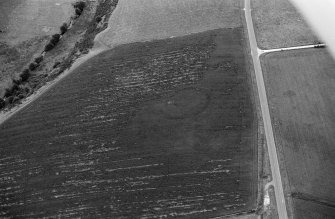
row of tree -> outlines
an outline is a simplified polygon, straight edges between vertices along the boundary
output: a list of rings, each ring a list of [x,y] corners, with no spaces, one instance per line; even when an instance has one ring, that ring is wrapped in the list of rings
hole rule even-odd
[[[5,91],[4,98],[0,98],[0,109],[4,108],[6,105],[11,104],[25,97],[29,94],[30,90],[27,86],[23,86],[28,80],[31,75],[31,72],[35,70],[40,64],[44,58],[44,53],[49,51],[53,49],[59,42],[62,36],[67,32],[69,27],[67,23],[63,23],[60,29],[60,33],[52,35],[51,39],[45,47],[43,53],[27,66],[29,67],[25,69],[19,74],[19,79],[12,79],[12,87],[6,89]],[[80,16],[86,6],[85,2],[81,1],[74,3],[73,8],[75,8],[75,12],[77,16]]]

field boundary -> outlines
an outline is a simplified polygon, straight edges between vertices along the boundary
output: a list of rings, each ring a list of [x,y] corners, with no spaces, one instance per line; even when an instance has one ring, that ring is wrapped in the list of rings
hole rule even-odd
[[[335,208],[335,202],[333,202],[329,200],[321,199],[312,195],[304,193],[296,192],[294,192],[291,194],[292,198],[296,199],[300,199],[306,201],[312,202],[329,207],[334,208]]]
[[[291,187],[290,181],[286,164],[286,160],[284,151],[283,144],[280,138],[278,138],[278,135],[274,135],[274,139],[276,143],[277,150],[278,160],[280,163],[280,169],[282,176],[282,181],[284,190],[286,195],[286,199],[288,203],[288,206],[292,206],[287,208],[288,214],[292,215],[292,218],[295,214],[295,210],[293,206],[293,198],[290,196],[292,190]],[[265,58],[266,56],[270,56],[280,52],[274,52],[272,53],[265,53],[260,56],[259,57],[261,64],[262,68],[264,68],[264,72],[268,72],[268,66],[266,65]],[[273,125],[274,129],[276,128],[276,124],[278,123],[277,119],[275,118],[272,112],[270,113],[271,119],[272,122],[273,120]],[[266,91],[269,95],[269,96],[273,93],[273,89],[271,87],[267,86],[266,87]],[[264,83],[268,85],[269,81],[268,76],[264,73]],[[269,107],[272,108],[274,107],[269,101]],[[280,131],[281,130],[277,130],[277,132]]]
[[[89,51],[88,53],[76,59],[69,69],[67,69],[52,80],[48,82],[40,88],[34,93],[26,98],[20,103],[12,108],[8,110],[0,110],[0,125],[10,118],[18,112],[25,108],[31,103],[35,101],[37,99],[43,94],[68,75],[87,60],[101,53],[110,49],[112,49],[111,48],[100,41],[99,38],[106,30],[110,30],[110,26],[111,18],[113,16],[109,16],[108,24],[107,28],[96,35],[93,41],[94,45],[93,46]]]
[[[249,34],[248,36],[245,14],[243,10],[241,10],[241,17],[244,37],[245,37],[244,45],[243,46],[245,55],[246,63],[247,61],[246,69],[248,73],[248,79],[251,86],[250,92],[253,105],[254,109],[254,115],[256,119],[255,122],[256,138],[254,143],[256,148],[255,151],[257,159],[257,176],[258,182],[256,198],[256,212],[261,212],[263,207],[264,193],[264,181],[261,177],[263,174],[265,169],[264,162],[265,157],[264,154],[264,143],[265,139],[263,122],[260,105],[260,100],[258,95],[257,84],[254,71],[252,59],[249,52],[251,49],[249,43]],[[241,0],[242,6],[243,4],[243,0]]]
[[[275,188],[277,208],[280,218],[288,218],[285,197],[281,176],[280,169],[277,152],[276,144],[274,138],[273,130],[270,113],[264,81],[260,60],[259,60],[257,43],[255,34],[250,5],[250,0],[245,0],[245,7],[244,9],[248,32],[249,36],[249,40],[254,67],[257,83],[258,92],[260,100],[265,132],[266,139],[269,155],[271,167],[272,177],[274,188]]]
[[[77,59],[73,64],[70,69],[66,70],[52,81],[48,82],[33,94],[25,99],[22,103],[14,107],[7,111],[1,111],[0,114],[0,125],[10,118],[18,112],[22,110],[32,103],[37,99],[43,94],[50,89],[59,82],[61,81],[87,60],[107,50],[105,49],[93,49],[95,50],[90,50],[88,54]]]

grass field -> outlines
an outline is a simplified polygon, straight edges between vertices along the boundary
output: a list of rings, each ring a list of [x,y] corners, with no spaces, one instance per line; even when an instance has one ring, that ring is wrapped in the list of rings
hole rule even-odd
[[[296,213],[296,218],[307,219],[333,219],[335,215],[335,210],[334,206],[331,207],[326,205],[312,202],[299,199],[295,199],[297,200],[294,200],[294,205],[296,209],[295,211]]]
[[[67,22],[74,13],[74,9],[71,4],[76,0],[59,0],[56,2],[52,0],[31,0],[27,1],[15,0],[1,0],[0,3],[0,83],[0,98],[2,98],[6,88],[11,87],[12,79],[17,78],[24,68],[28,66],[31,61],[42,52],[50,37],[52,35],[59,32],[59,28],[63,22]]]
[[[252,14],[258,45],[260,48],[267,49],[295,46],[311,44],[318,41],[314,35],[311,30],[302,17],[296,10],[292,4],[287,0],[251,0],[252,6]]]
[[[103,53],[84,64],[33,103],[0,126],[0,160],[1,216],[25,217],[29,216],[91,217],[130,218],[134,217],[151,218],[169,217],[190,218],[206,218],[255,209],[257,188],[257,126],[243,46],[243,33],[241,28],[216,30],[189,36],[146,43],[128,44]]]
[[[243,1],[227,0],[213,0],[209,1],[205,0],[185,0],[181,1],[169,0],[121,0],[118,4],[109,21],[110,31],[105,32],[100,38],[101,41],[112,47],[121,44],[167,38],[173,36],[180,36],[210,30],[221,28],[230,28],[241,27],[241,9],[243,5]]]
[[[1,0],[0,7],[1,12],[0,15],[0,29],[4,32],[0,34],[0,41],[4,42],[12,46],[34,38],[47,35],[49,36],[55,33],[59,32],[59,27],[73,15],[73,8],[71,4],[76,0],[57,0],[57,2],[50,0],[19,1],[17,0]]]
[[[304,214],[305,216],[296,218],[318,218],[303,212],[306,210],[318,212],[318,204],[328,204],[334,206],[335,200],[334,186],[335,182],[335,163],[334,159],[335,153],[334,147],[335,141],[335,101],[334,97],[335,87],[335,77],[334,75],[335,63],[325,49],[311,49],[279,53],[274,53],[268,54],[262,58],[269,101],[275,132],[275,139],[278,145],[282,150],[289,182],[290,192],[293,198],[296,214],[299,215]],[[300,199],[314,203],[316,203],[311,210],[298,203]],[[333,208],[331,215],[335,216]],[[324,212],[325,215],[330,212]]]

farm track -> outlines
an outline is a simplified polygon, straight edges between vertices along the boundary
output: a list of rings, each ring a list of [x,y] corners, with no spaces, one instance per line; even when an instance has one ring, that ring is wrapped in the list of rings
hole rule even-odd
[[[322,48],[326,47],[326,45],[324,44],[313,44],[311,45],[298,46],[292,47],[288,47],[273,49],[269,49],[263,50],[258,48],[258,55],[260,56],[267,53],[277,52],[281,52],[293,50],[307,49]]]
[[[238,28],[218,30],[184,37],[148,43],[128,44],[100,54],[79,67],[64,80],[54,86],[33,103],[22,110],[0,126],[0,141],[5,143],[0,146],[0,160],[1,216],[28,217],[77,217],[82,216],[93,217],[131,217],[140,215],[144,218],[169,217],[191,217],[195,218],[212,217],[255,209],[257,181],[257,160],[255,156],[255,123],[244,53],[241,43],[242,30]]]

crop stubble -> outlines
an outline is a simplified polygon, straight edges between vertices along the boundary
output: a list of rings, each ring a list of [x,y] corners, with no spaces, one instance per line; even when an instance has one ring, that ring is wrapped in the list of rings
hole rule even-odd
[[[252,15],[255,28],[256,36],[259,47],[263,49],[270,49],[296,46],[312,44],[318,42],[318,40],[315,36],[310,28],[306,23],[303,18],[294,7],[289,0],[252,0]]]
[[[216,29],[223,28],[232,28],[241,27],[241,9],[243,5],[243,1],[229,0],[185,0],[181,1],[169,0],[121,0],[116,9],[111,16],[109,23],[110,29],[100,36],[99,40],[105,44],[113,47],[116,45],[135,42],[149,41],[155,39],[162,39],[174,36],[174,37]]]
[[[0,41],[12,46],[33,39],[51,35],[58,32],[61,25],[64,22],[73,14],[73,7],[70,5],[76,0],[60,0],[56,2],[52,0],[16,1],[18,0],[2,0],[0,4],[1,15],[0,16],[0,29],[4,32],[0,34]]]
[[[0,126],[1,199],[0,212],[4,215],[23,216],[32,215],[40,217],[49,216],[75,217],[79,216],[100,217],[141,216],[145,218],[171,216],[199,218],[217,216],[224,214],[251,210],[255,208],[257,185],[257,166],[256,125],[243,47],[242,28],[217,30],[179,38],[120,46],[91,59],[29,106]]]
[[[335,68],[335,63],[325,49],[310,49],[280,53],[274,53],[268,54],[262,58],[262,62],[263,66],[272,118],[275,129],[275,139],[279,147],[282,148],[286,170],[288,175],[290,191],[294,203],[295,213],[297,218],[325,218],[330,215],[335,216],[335,211],[334,207],[335,199],[334,187],[335,181],[335,164],[334,160],[335,154],[334,148],[335,140],[335,111],[334,107],[335,78],[333,73]],[[323,208],[328,210],[319,210]]]

